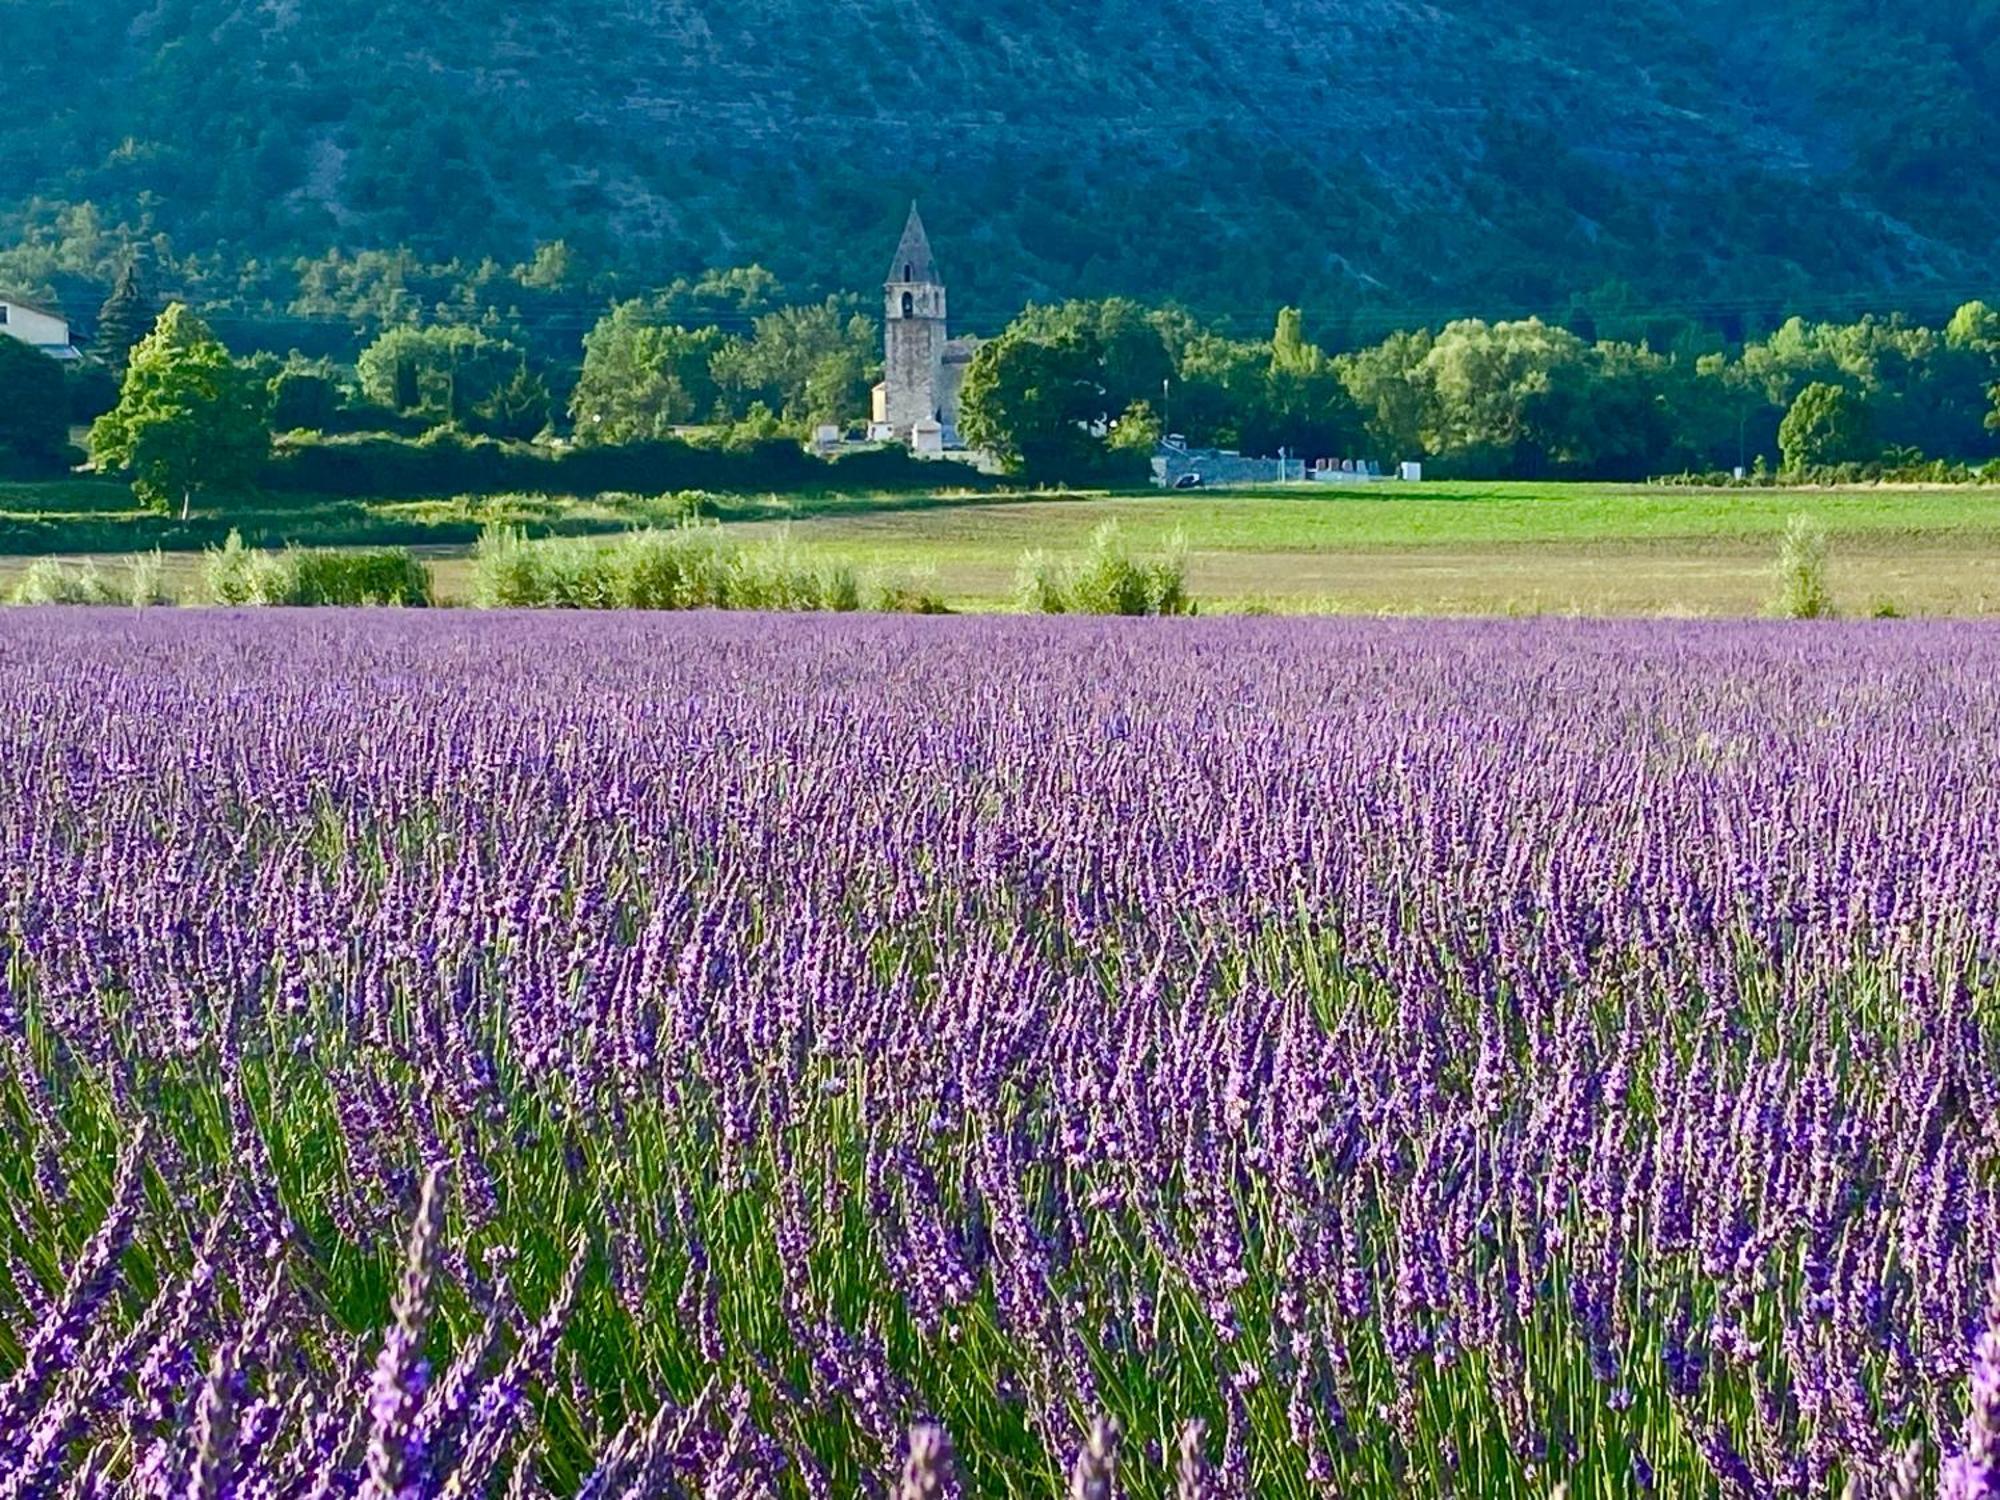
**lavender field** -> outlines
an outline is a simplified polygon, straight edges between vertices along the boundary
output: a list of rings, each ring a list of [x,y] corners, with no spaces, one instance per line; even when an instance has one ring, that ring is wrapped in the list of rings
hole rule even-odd
[[[2000,1494],[2000,1030],[2000,631],[1953,625],[1488,624],[160,614],[12,611],[0,629],[0,1496],[1243,1496]]]

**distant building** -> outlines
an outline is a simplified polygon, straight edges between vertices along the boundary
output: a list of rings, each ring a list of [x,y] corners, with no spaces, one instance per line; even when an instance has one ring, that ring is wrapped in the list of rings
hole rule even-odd
[[[66,362],[81,360],[82,356],[72,342],[68,320],[52,310],[15,299],[0,298],[0,335],[10,336],[56,359]]]
[[[1284,483],[1377,483],[1385,477],[1378,463],[1364,460],[1324,458],[1310,461],[1288,455],[1273,457],[1247,456],[1234,451],[1192,447],[1180,434],[1164,437],[1151,460],[1155,484],[1172,489],[1224,487]]]
[[[980,341],[972,338],[951,339],[948,335],[946,290],[917,206],[913,204],[885,282],[884,379],[873,391],[870,439],[903,443],[918,453],[933,454],[960,447],[957,429],[960,394],[966,372]]]

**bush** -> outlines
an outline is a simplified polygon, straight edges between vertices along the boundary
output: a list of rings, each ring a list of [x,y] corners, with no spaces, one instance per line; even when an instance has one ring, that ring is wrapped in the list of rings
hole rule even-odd
[[[428,606],[432,599],[430,571],[407,550],[398,548],[351,551],[294,548],[280,555],[282,594],[269,602],[305,606],[351,606],[355,605]]]
[[[219,605],[316,607],[377,605],[426,607],[432,600],[430,571],[404,548],[355,551],[291,548],[279,554],[246,548],[239,533],[232,531],[223,547],[209,550],[204,560],[203,583],[206,600]]]
[[[107,576],[90,560],[74,568],[55,559],[41,558],[31,564],[10,594],[10,602],[17,605],[127,605],[138,607],[171,603],[163,582],[164,559],[158,551],[129,559],[123,580]]]
[[[1038,548],[1023,555],[1017,571],[1015,601],[1018,608],[1031,613],[1138,616],[1188,614],[1194,609],[1185,587],[1185,540],[1176,533],[1165,556],[1149,561],[1137,560],[1124,548],[1116,521],[1099,526],[1082,558],[1067,563]]]
[[[807,452],[792,439],[760,440],[735,448],[672,440],[556,449],[471,436],[444,426],[415,441],[380,433],[322,438],[290,433],[279,444],[259,483],[267,490],[290,494],[337,494],[358,499],[435,497],[512,491],[570,495],[628,492],[648,494],[703,490],[721,493],[793,493],[821,491],[927,493],[938,489],[989,490],[996,482],[966,464],[918,461],[902,450],[873,450],[829,462]]]
[[[737,548],[711,529],[639,530],[604,542],[579,539],[530,541],[516,528],[492,527],[483,534],[474,554],[473,601],[480,608],[636,609],[640,610],[737,609],[850,612],[860,607],[860,588],[851,569],[810,559],[784,540],[759,548]]]
[[[934,578],[915,578],[904,582],[878,584],[869,593],[865,607],[875,613],[927,615],[943,615],[951,613]]]
[[[102,575],[94,563],[86,562],[76,569],[54,559],[43,558],[32,562],[10,595],[11,602],[18,605],[104,605],[124,602],[114,584]]]
[[[1828,539],[1824,527],[1811,515],[1800,513],[1791,516],[1782,540],[1776,570],[1778,589],[1770,611],[1781,619],[1819,619],[1835,612],[1827,582]]]

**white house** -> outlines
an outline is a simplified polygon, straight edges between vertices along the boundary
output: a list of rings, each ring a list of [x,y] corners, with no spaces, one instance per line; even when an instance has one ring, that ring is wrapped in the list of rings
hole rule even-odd
[[[0,335],[10,336],[54,358],[65,362],[78,360],[82,357],[71,341],[69,325],[64,317],[47,309],[13,299],[0,298]]]

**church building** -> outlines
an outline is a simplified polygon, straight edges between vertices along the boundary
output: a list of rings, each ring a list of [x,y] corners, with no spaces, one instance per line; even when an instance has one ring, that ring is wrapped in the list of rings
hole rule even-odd
[[[946,290],[919,213],[914,202],[885,282],[884,381],[874,389],[870,439],[907,444],[915,453],[938,453],[960,447],[957,429],[960,390],[979,340],[968,338],[953,340],[948,335]]]

